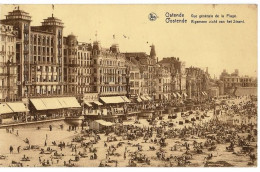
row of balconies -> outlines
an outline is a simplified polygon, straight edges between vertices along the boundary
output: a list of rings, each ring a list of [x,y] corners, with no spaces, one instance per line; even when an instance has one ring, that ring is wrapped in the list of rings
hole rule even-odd
[[[57,81],[53,82],[55,81],[51,82],[44,81],[46,82],[42,81],[33,81],[35,82],[30,82],[32,83],[27,85],[62,85],[63,83]],[[66,84],[65,82],[64,84]]]
[[[38,44],[37,43],[37,41],[34,40],[33,43],[35,45],[40,45],[47,46],[52,46],[53,48],[54,44],[53,42],[49,43],[51,42],[40,42],[38,41]]]
[[[33,54],[36,55],[42,55],[47,56],[45,55],[50,56],[54,56],[54,53],[52,51],[51,53],[49,52],[45,53],[47,52],[38,52],[37,54],[37,51],[33,51]]]
[[[0,55],[7,55],[12,56],[10,55],[15,55],[15,52],[7,51],[0,51]]]
[[[58,73],[56,72],[47,72],[41,71],[37,71],[37,74],[40,75],[45,75],[49,76],[58,75]]]

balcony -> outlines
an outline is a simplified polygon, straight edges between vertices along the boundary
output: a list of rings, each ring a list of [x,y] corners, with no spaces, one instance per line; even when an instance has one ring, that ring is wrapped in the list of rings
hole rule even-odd
[[[25,85],[32,85],[32,82],[30,81],[24,81]]]
[[[69,67],[78,67],[80,65],[78,64],[68,64]]]
[[[8,76],[8,74],[6,73],[0,73],[0,76]]]
[[[0,89],[7,89],[9,87],[5,86],[0,86]]]
[[[24,54],[29,54],[29,51],[28,50],[24,50]]]
[[[8,63],[0,62],[0,67],[5,67],[7,64]]]

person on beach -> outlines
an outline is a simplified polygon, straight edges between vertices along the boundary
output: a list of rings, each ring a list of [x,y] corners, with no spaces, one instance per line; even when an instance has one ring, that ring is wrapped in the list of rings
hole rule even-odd
[[[49,125],[49,128],[51,132],[52,130],[52,125]]]
[[[20,147],[22,146],[18,146],[17,149],[18,155],[20,152]]]
[[[9,149],[10,150],[10,154],[14,153],[13,152],[13,147],[11,145]]]
[[[18,130],[17,129],[16,136],[19,136]]]

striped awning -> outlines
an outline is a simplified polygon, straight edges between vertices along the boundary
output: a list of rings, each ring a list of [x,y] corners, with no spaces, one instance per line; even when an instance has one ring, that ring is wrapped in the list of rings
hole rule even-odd
[[[126,103],[124,102],[126,101],[122,98],[120,97],[122,96],[113,96],[109,97],[100,97],[100,98],[104,103],[109,104]]]
[[[91,102],[84,101],[84,105],[85,103],[88,107],[92,107]]]
[[[50,110],[54,109],[71,108],[79,108],[81,107],[76,98],[74,97],[60,97],[58,98],[46,98],[34,99],[30,99],[31,103],[33,104],[37,111],[38,110]]]
[[[9,103],[6,104],[14,111],[12,112],[25,112],[29,111],[22,102],[11,102]]]
[[[121,96],[121,97],[126,103],[130,103],[131,101],[125,96]]]
[[[189,96],[185,93],[182,94],[186,97]]]
[[[148,101],[150,99],[148,99],[144,96],[140,96],[140,98],[144,101]]]
[[[14,113],[13,112],[13,110],[5,103],[0,103],[0,114]]]
[[[150,101],[153,99],[151,97],[147,96],[144,96]]]
[[[182,97],[177,91],[176,95],[177,94],[179,98],[183,98]]]
[[[142,100],[139,96],[137,99],[137,103],[138,101],[139,103],[143,101]]]
[[[100,106],[103,105],[102,103],[98,101],[94,101],[93,103]]]

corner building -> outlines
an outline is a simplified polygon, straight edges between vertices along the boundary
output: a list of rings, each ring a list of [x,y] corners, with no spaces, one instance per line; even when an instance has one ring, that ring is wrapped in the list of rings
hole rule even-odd
[[[17,32],[16,45],[16,57],[18,77],[17,76],[18,94],[19,98],[30,96],[30,97],[48,95],[63,94],[63,56],[62,51],[63,43],[63,24],[61,20],[55,17],[49,17],[43,21],[41,26],[31,26],[31,17],[28,13],[23,11],[19,9],[8,13],[8,15],[6,15],[6,19],[2,20],[1,19],[1,23],[12,25]]]

